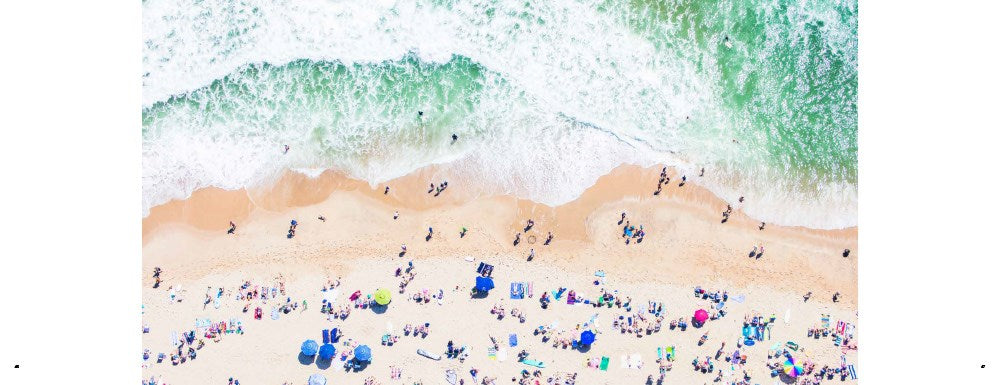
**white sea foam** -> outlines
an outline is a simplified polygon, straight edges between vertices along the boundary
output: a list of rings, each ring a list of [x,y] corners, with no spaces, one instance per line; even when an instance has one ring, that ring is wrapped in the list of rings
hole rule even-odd
[[[145,129],[143,148],[143,214],[152,206],[188,196],[195,189],[208,186],[235,189],[273,181],[286,168],[312,175],[325,168],[337,168],[375,185],[433,163],[457,178],[480,182],[486,192],[514,194],[552,205],[569,202],[618,164],[652,165],[664,162],[694,171],[701,162],[718,163],[720,172],[702,181],[722,197],[735,201],[737,195],[755,196],[746,211],[769,222],[825,228],[856,225],[856,187],[833,184],[807,192],[770,175],[739,175],[727,172],[740,160],[723,147],[694,157],[684,150],[707,150],[706,144],[685,142],[677,132],[687,117],[718,103],[714,80],[690,60],[660,51],[612,17],[599,13],[592,2],[563,0],[530,4],[523,1],[447,2],[448,7],[421,1],[302,1],[150,0],[143,2],[143,104],[145,108],[208,85],[252,63],[268,63],[278,66],[297,60],[376,64],[416,55],[422,63],[446,63],[461,55],[487,69],[474,110],[460,120],[463,140],[456,146],[410,142],[400,117],[386,117],[371,109],[351,116],[334,131],[316,137],[315,128],[332,121],[321,110],[294,117],[252,100],[236,106],[237,116],[210,122],[197,115],[206,105],[169,111],[170,117]],[[266,101],[287,90],[266,84],[253,91]],[[249,113],[259,114],[259,124],[239,117]],[[288,155],[281,155],[280,144],[293,145]],[[711,54],[701,57],[711,64]]]

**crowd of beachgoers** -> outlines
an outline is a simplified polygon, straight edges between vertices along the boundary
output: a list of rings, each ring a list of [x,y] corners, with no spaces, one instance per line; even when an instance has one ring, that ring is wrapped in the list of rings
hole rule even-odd
[[[574,384],[582,370],[609,371],[615,362],[622,368],[649,372],[646,384],[664,384],[678,359],[691,359],[692,369],[709,382],[747,385],[768,380],[759,373],[791,383],[817,384],[824,380],[856,378],[855,369],[842,354],[839,362],[825,361],[812,355],[797,342],[771,340],[772,329],[784,327],[775,315],[750,310],[743,315],[741,338],[715,338],[728,332],[714,325],[730,315],[731,304],[749,302],[742,288],[692,288],[696,307],[673,305],[669,299],[644,296],[614,287],[603,270],[594,271],[591,287],[569,287],[553,282],[506,279],[493,264],[469,256],[469,278],[475,278],[475,286],[446,284],[431,270],[418,272],[418,263],[403,244],[392,262],[384,264],[384,276],[398,283],[393,299],[388,289],[372,287],[339,277],[331,279],[311,293],[294,293],[286,289],[286,278],[280,274],[268,280],[243,279],[237,286],[207,285],[200,309],[217,314],[214,318],[194,318],[193,325],[172,330],[168,349],[143,348],[143,369],[164,365],[181,366],[211,352],[211,346],[231,338],[253,338],[252,322],[281,322],[283,317],[319,317],[329,324],[320,341],[306,340],[298,354],[299,361],[327,362],[321,369],[339,365],[365,384],[400,383],[408,367],[397,363],[388,367],[388,379],[363,374],[374,362],[368,344],[377,339],[344,326],[349,318],[372,319],[402,301],[423,306],[440,306],[443,312],[464,312],[464,303],[490,298],[489,315],[478,313],[485,323],[499,323],[505,327],[530,331],[532,339],[519,343],[517,333],[489,338],[489,343],[467,339],[450,329],[447,344],[417,351],[428,360],[455,360],[460,368],[485,345],[485,356],[502,363],[506,358],[506,347],[518,352],[516,362],[527,367],[510,381],[521,385]],[[694,346],[665,345],[657,348],[655,365],[646,365],[639,352],[614,357],[588,355],[594,345],[610,339],[622,341],[658,339],[666,341],[677,335],[672,333],[693,333],[699,347],[719,346],[714,354],[705,354]],[[822,314],[818,323],[802,333],[808,340],[828,339],[845,353],[857,350],[855,325],[843,319],[833,323],[829,315]],[[426,340],[434,325],[428,320],[407,318],[400,334],[389,326],[381,336],[381,347],[394,347],[411,339]],[[500,373],[493,368],[465,366],[464,372],[449,368],[443,375],[449,384],[497,384]],[[646,227],[623,210],[616,224],[625,245],[645,248]],[[540,349],[579,350],[582,367],[550,366],[536,358]],[[156,266],[152,272],[153,290],[162,291],[169,305],[184,302],[189,291],[178,284],[162,287],[169,272]],[[534,245],[536,234],[546,234],[541,247],[553,245],[556,228],[539,230],[533,218],[523,218],[512,243],[518,247],[526,238]],[[566,325],[537,315],[559,313],[553,306],[573,306],[593,313],[591,317]],[[301,222],[292,218],[286,238],[301,237]],[[440,197],[449,184],[432,184],[428,192]],[[671,181],[663,169],[655,196]],[[145,385],[166,385],[165,379],[152,377],[141,382]],[[754,245],[751,257],[759,260],[765,251],[763,245]],[[539,256],[532,247],[526,261],[539,264]],[[429,243],[436,234],[428,225],[424,240]],[[722,222],[726,224],[734,208],[727,206]],[[767,360],[751,359],[763,350],[767,350]],[[231,222],[227,235],[238,235],[236,224]],[[414,379],[414,384],[437,383],[430,379]],[[470,230],[463,226],[458,236],[463,239]],[[399,211],[393,211],[392,220],[400,220]],[[309,307],[309,302],[320,298],[318,306]],[[150,333],[149,325],[143,324],[143,333]],[[294,379],[285,384],[301,383],[303,379]],[[392,354],[411,355],[398,349]],[[811,291],[802,298],[809,302]],[[688,179],[683,175],[679,187]],[[764,231],[763,222],[756,231]],[[539,296],[533,292],[537,283]],[[230,378],[231,385],[240,379]]]

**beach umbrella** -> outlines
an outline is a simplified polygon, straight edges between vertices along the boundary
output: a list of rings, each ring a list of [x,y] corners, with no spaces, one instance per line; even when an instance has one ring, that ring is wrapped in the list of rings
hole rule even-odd
[[[477,291],[488,291],[494,288],[494,283],[491,277],[487,277],[477,276],[476,279],[476,285],[475,287]]]
[[[301,353],[307,356],[311,356],[316,355],[319,347],[315,340],[305,340],[301,346]]]
[[[309,385],[325,385],[328,383],[327,382],[326,378],[322,375],[317,373],[310,376],[307,383]]]
[[[375,292],[374,297],[376,303],[383,306],[388,304],[391,300],[391,294],[389,290],[384,288],[380,288]]]
[[[336,352],[334,345],[328,343],[322,345],[319,349],[319,357],[323,359],[328,360],[334,357]]]
[[[699,309],[694,313],[694,317],[696,321],[700,323],[705,321],[709,319],[709,316],[707,311],[703,309]]]
[[[593,343],[595,339],[595,335],[592,331],[588,330],[582,332],[580,338],[580,340],[581,344],[585,345],[589,345]]]
[[[794,358],[790,357],[783,365],[783,369],[784,373],[790,377],[794,378],[804,373],[804,370],[801,363],[796,361]]]
[[[360,345],[355,349],[354,354],[355,358],[360,361],[371,361],[371,348],[366,345]]]

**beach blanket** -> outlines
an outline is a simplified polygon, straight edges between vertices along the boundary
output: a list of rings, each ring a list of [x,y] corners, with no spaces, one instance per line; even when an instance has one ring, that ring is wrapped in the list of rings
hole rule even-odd
[[[629,367],[635,369],[641,369],[642,365],[642,362],[641,355],[637,353],[633,353],[629,359]]]
[[[519,282],[511,282],[510,297],[512,299],[523,299],[525,292],[524,284]]]
[[[667,359],[667,360],[671,361],[675,359],[676,355],[675,348],[675,346],[670,346],[666,348],[665,355]]]
[[[496,358],[497,353],[497,349],[491,346],[487,348],[488,357],[495,360],[497,357]]]
[[[510,348],[511,347],[515,347],[519,344],[518,343],[517,335],[513,333],[512,332],[509,336],[509,340],[508,340]]]
[[[604,356],[601,358],[601,362],[599,368],[599,369],[603,371],[607,371],[609,365],[610,359],[609,357]]]

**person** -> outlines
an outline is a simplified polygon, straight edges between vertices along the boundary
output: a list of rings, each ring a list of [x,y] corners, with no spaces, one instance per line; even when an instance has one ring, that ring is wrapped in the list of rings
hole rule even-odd
[[[833,295],[833,302],[838,302],[840,294],[841,293],[837,292]]]
[[[229,223],[230,227],[227,233],[228,234],[234,234],[236,227],[235,223],[231,221]]]
[[[407,252],[407,248],[405,244],[403,244],[402,243],[401,248],[402,251],[400,255],[402,256],[403,255]]]
[[[807,302],[810,298],[812,294],[812,292],[810,291],[805,294],[803,298],[804,298],[804,302]]]
[[[535,254],[533,247],[531,250],[530,248],[530,253],[528,259],[530,261],[534,258]]]
[[[845,249],[842,255],[843,255],[844,258],[848,257],[850,253],[850,251],[849,249]]]
[[[742,196],[740,196],[738,200],[740,202],[738,203],[743,203],[744,201],[744,197]]]
[[[290,146],[286,144],[285,146],[284,144],[284,154],[288,154],[286,153],[290,150]]]
[[[418,116],[421,117],[423,116],[424,112],[422,111],[418,111]]]
[[[435,190],[435,186],[434,183],[431,183],[430,186],[430,190],[429,188],[428,193],[430,193],[434,191]]]
[[[467,232],[467,228],[463,226],[461,229],[460,236],[464,238],[464,236]]]
[[[545,245],[547,245],[551,242],[553,238],[553,234],[550,232],[548,232],[548,234],[547,238],[545,242]]]
[[[453,132],[452,137],[452,143],[456,142],[458,139],[458,138],[457,134],[454,134]]]
[[[759,230],[763,230],[765,226],[765,222],[761,222],[760,227],[759,225]]]
[[[390,189],[389,186],[386,186],[384,191],[384,195],[387,195],[388,194]]]
[[[700,171],[699,177],[700,175],[700,177],[704,176],[705,170],[703,166]]]
[[[394,214],[393,218],[394,220],[398,219],[399,215],[398,210],[394,212]]]
[[[322,215],[321,215],[317,218],[320,220],[324,222],[326,221],[326,218]]]

